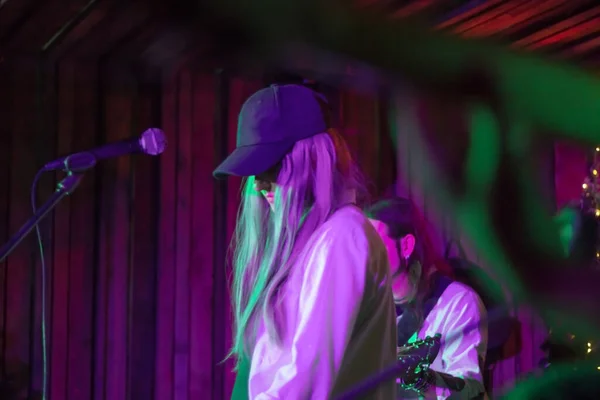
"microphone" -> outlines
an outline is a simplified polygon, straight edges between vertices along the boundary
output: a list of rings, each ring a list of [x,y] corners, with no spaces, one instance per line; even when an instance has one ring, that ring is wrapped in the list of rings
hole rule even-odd
[[[95,166],[98,160],[126,155],[130,154],[141,153],[154,156],[161,154],[165,149],[167,145],[167,141],[163,131],[157,128],[150,128],[143,132],[140,137],[121,141],[109,144],[87,151],[73,154],[57,159],[46,164],[41,170],[48,171],[63,170],[69,172],[82,172]]]

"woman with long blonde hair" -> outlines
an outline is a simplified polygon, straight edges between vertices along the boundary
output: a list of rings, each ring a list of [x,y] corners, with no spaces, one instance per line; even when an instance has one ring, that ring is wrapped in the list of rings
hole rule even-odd
[[[214,172],[216,178],[232,175],[245,177],[234,240],[233,279],[234,338],[230,356],[249,361],[248,397],[252,399],[326,399],[342,392],[357,382],[393,363],[395,358],[396,338],[395,313],[386,251],[381,239],[359,208],[354,204],[362,182],[344,139],[330,127],[326,103],[319,94],[301,85],[273,85],[252,95],[243,106],[239,116],[237,148]],[[369,399],[391,399],[396,391],[392,382],[377,389]]]

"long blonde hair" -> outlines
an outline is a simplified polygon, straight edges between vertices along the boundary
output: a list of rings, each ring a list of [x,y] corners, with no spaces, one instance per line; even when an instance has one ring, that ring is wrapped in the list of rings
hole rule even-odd
[[[303,248],[312,234],[336,209],[354,201],[357,193],[362,193],[363,186],[361,176],[351,156],[345,141],[335,129],[328,131],[297,142],[289,153],[282,159],[275,192],[275,208],[271,210],[266,202],[254,189],[254,177],[247,178],[243,184],[243,196],[238,215],[234,239],[232,296],[234,313],[234,330],[233,345],[229,356],[235,355],[238,359],[252,349],[259,321],[263,319],[267,331],[275,343],[280,343],[283,329],[278,319],[277,307],[278,293],[285,283],[294,264],[294,259]]]

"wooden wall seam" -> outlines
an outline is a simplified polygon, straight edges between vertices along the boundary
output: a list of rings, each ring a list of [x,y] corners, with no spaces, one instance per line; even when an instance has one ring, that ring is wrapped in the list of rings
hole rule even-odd
[[[212,223],[214,228],[213,247],[216,255],[213,260],[213,272],[215,287],[213,298],[213,335],[214,341],[212,356],[212,362],[215,367],[212,386],[213,398],[224,398],[224,358],[228,352],[224,335],[229,309],[229,304],[226,287],[227,281],[225,272],[227,259],[227,229],[226,225],[227,213],[227,201],[228,193],[227,182],[215,180],[213,184],[214,188],[214,210]],[[229,94],[230,88],[229,77],[226,71],[220,70],[215,72],[215,102],[216,108],[214,118],[214,151],[216,159],[214,167],[228,155],[229,141],[228,123],[229,113]]]

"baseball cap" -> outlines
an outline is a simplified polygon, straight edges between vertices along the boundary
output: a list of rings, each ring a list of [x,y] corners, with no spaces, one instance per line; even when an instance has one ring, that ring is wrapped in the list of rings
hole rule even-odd
[[[298,141],[326,131],[329,127],[325,109],[326,101],[320,94],[302,85],[288,84],[290,85],[272,85],[255,93],[244,103],[238,118],[238,125],[236,149],[214,170],[213,176],[219,180],[230,175],[243,177],[261,174],[277,164],[292,148]]]

